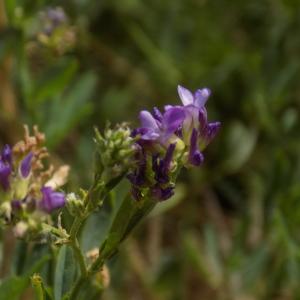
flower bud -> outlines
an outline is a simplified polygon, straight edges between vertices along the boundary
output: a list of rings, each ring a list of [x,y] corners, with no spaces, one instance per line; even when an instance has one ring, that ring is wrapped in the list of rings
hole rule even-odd
[[[69,213],[74,217],[81,216],[84,211],[84,205],[82,199],[81,199],[74,193],[70,193],[66,195],[66,206]]]

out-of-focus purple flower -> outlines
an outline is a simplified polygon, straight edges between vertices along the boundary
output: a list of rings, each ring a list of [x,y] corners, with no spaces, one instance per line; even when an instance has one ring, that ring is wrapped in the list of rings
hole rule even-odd
[[[46,12],[47,16],[53,23],[53,24],[57,26],[62,23],[66,21],[66,17],[65,13],[63,9],[59,7],[55,8],[48,8]]]
[[[55,29],[64,24],[67,22],[67,17],[64,11],[61,7],[58,7],[54,8],[49,8],[45,11],[41,13],[41,20],[43,21],[44,29],[44,33],[50,36],[53,32]]]
[[[65,204],[65,194],[61,192],[58,192],[54,191],[51,187],[47,187],[45,186],[41,188],[42,196],[42,198],[40,202],[40,208],[44,211],[48,213],[50,213],[56,209],[63,207]]]
[[[180,107],[173,107],[169,109],[162,115],[156,107],[154,111],[154,117],[150,112],[146,111],[141,111],[139,116],[141,124],[141,127],[137,129],[136,133],[141,135],[141,140],[152,141],[158,140],[163,144],[167,142],[168,138],[175,132],[182,123],[185,117],[185,111]]]
[[[9,178],[11,174],[12,170],[10,165],[2,160],[1,158],[0,161],[0,184],[5,192],[6,191],[10,188]]]
[[[20,172],[23,178],[27,178],[30,173],[31,169],[31,165],[33,156],[33,153],[31,152],[29,152],[22,161],[20,167]]]
[[[3,149],[1,155],[1,157],[2,161],[8,163],[10,166],[12,162],[12,154],[11,147],[7,144],[6,144]]]

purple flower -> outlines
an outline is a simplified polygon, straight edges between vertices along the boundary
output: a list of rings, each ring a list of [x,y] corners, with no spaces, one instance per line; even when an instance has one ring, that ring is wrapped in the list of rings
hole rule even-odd
[[[65,13],[62,8],[58,7],[59,8],[48,8],[46,12],[47,16],[51,21],[55,27],[66,21],[66,17]]]
[[[170,137],[181,125],[185,117],[185,111],[180,107],[173,107],[169,109],[162,115],[156,107],[154,111],[154,117],[150,112],[146,111],[141,111],[139,116],[142,127],[138,128],[137,133],[141,134],[141,140],[152,141],[159,140],[164,145]]]
[[[174,192],[174,182],[181,166],[200,166],[204,160],[202,151],[211,141],[217,133],[220,127],[220,122],[208,122],[207,113],[205,105],[211,93],[208,88],[198,89],[194,94],[182,86],[178,86],[178,93],[183,105],[177,106],[166,105],[162,114],[155,106],[152,113],[145,111],[141,111],[139,116],[142,127],[136,129],[132,132],[132,136],[138,136],[137,143],[140,147],[144,155],[137,159],[139,162],[136,168],[128,177],[132,185],[132,193],[134,198],[139,200],[149,192],[152,197],[161,201],[170,198]]]
[[[211,93],[211,92],[208,88],[198,89],[194,94],[187,89],[179,85],[178,88],[178,93],[181,99],[186,115],[185,119],[183,123],[183,137],[186,143],[190,140],[192,147],[191,152],[195,153],[196,149],[195,142],[191,142],[197,140],[199,144],[203,150],[212,140],[216,135],[221,126],[220,122],[216,122],[208,123],[207,117],[207,113],[205,105]],[[191,133],[192,135],[195,128],[198,132],[192,138]],[[197,160],[199,160],[201,155],[199,153],[194,157],[198,156]]]
[[[30,172],[31,168],[31,164],[33,156],[33,153],[31,152],[29,152],[22,161],[20,167],[20,172],[23,178],[27,178]]]
[[[11,166],[7,163],[0,159],[0,184],[2,187],[4,191],[6,191],[8,190],[10,185],[9,182],[9,178],[11,174],[12,170],[11,171]]]
[[[54,191],[51,187],[47,187],[45,186],[41,188],[42,196],[42,198],[40,202],[40,208],[44,211],[48,213],[50,213],[54,210],[63,207],[65,204],[65,194],[63,193]]]
[[[1,155],[1,157],[2,161],[8,163],[10,166],[12,162],[12,153],[11,148],[10,146],[6,144],[3,149]]]

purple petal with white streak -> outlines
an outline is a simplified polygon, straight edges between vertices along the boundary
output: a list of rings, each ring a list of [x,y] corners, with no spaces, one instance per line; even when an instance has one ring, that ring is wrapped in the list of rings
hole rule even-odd
[[[184,106],[191,105],[192,105],[194,101],[194,97],[192,93],[187,89],[179,85],[178,86],[178,93],[181,100]]]
[[[140,127],[147,128],[155,130],[153,131],[159,130],[158,124],[157,122],[150,112],[146,111],[141,111],[139,115],[139,118],[142,126]]]

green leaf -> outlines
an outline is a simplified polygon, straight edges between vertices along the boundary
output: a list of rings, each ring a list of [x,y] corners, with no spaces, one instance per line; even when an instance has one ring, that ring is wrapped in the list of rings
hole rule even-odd
[[[14,14],[15,16],[16,0],[5,0],[5,6],[6,14],[10,23],[11,22],[13,21]]]
[[[83,120],[88,115],[91,113],[92,109],[91,103],[87,102],[89,101],[96,84],[97,78],[93,72],[89,72],[79,77],[73,86],[71,86],[68,93],[55,101],[51,102],[51,106],[46,109],[45,113],[50,119],[44,121],[45,130],[47,137],[48,146],[53,147],[58,144],[73,127],[75,127],[78,122]]]
[[[129,193],[124,199],[114,218],[113,222],[110,228],[107,238],[101,247],[100,252],[104,259],[108,258],[114,254],[117,249],[119,245],[142,219],[149,214],[152,209],[153,209],[157,202],[149,198],[139,202],[133,200]]]
[[[70,291],[69,290],[74,280],[76,273],[76,262],[74,258],[73,253],[71,249],[65,245],[60,248],[59,253],[57,258],[57,262],[55,271],[54,286],[54,299],[57,300],[61,300],[65,292]]]
[[[12,300],[16,299],[16,300],[20,299],[20,296],[27,286],[29,282],[27,278],[15,276],[13,276],[1,282],[0,289],[0,300],[5,300],[9,299]]]
[[[102,211],[94,213],[90,216],[86,222],[82,231],[81,238],[82,251],[86,252],[94,248],[98,248],[105,238],[111,222],[111,216],[109,213]]]
[[[248,128],[240,122],[234,122],[228,130],[227,141],[227,160],[225,160],[223,167],[226,171],[234,172],[240,169],[247,161],[250,157],[253,151],[256,144],[257,138],[257,132],[250,128]]]
[[[78,64],[76,60],[72,59],[66,59],[61,61],[55,65],[49,68],[37,82],[36,82],[34,91],[31,97],[31,105],[37,105],[37,104],[47,100],[52,97],[56,95],[61,94],[66,87],[70,82],[74,76],[78,68]]]

